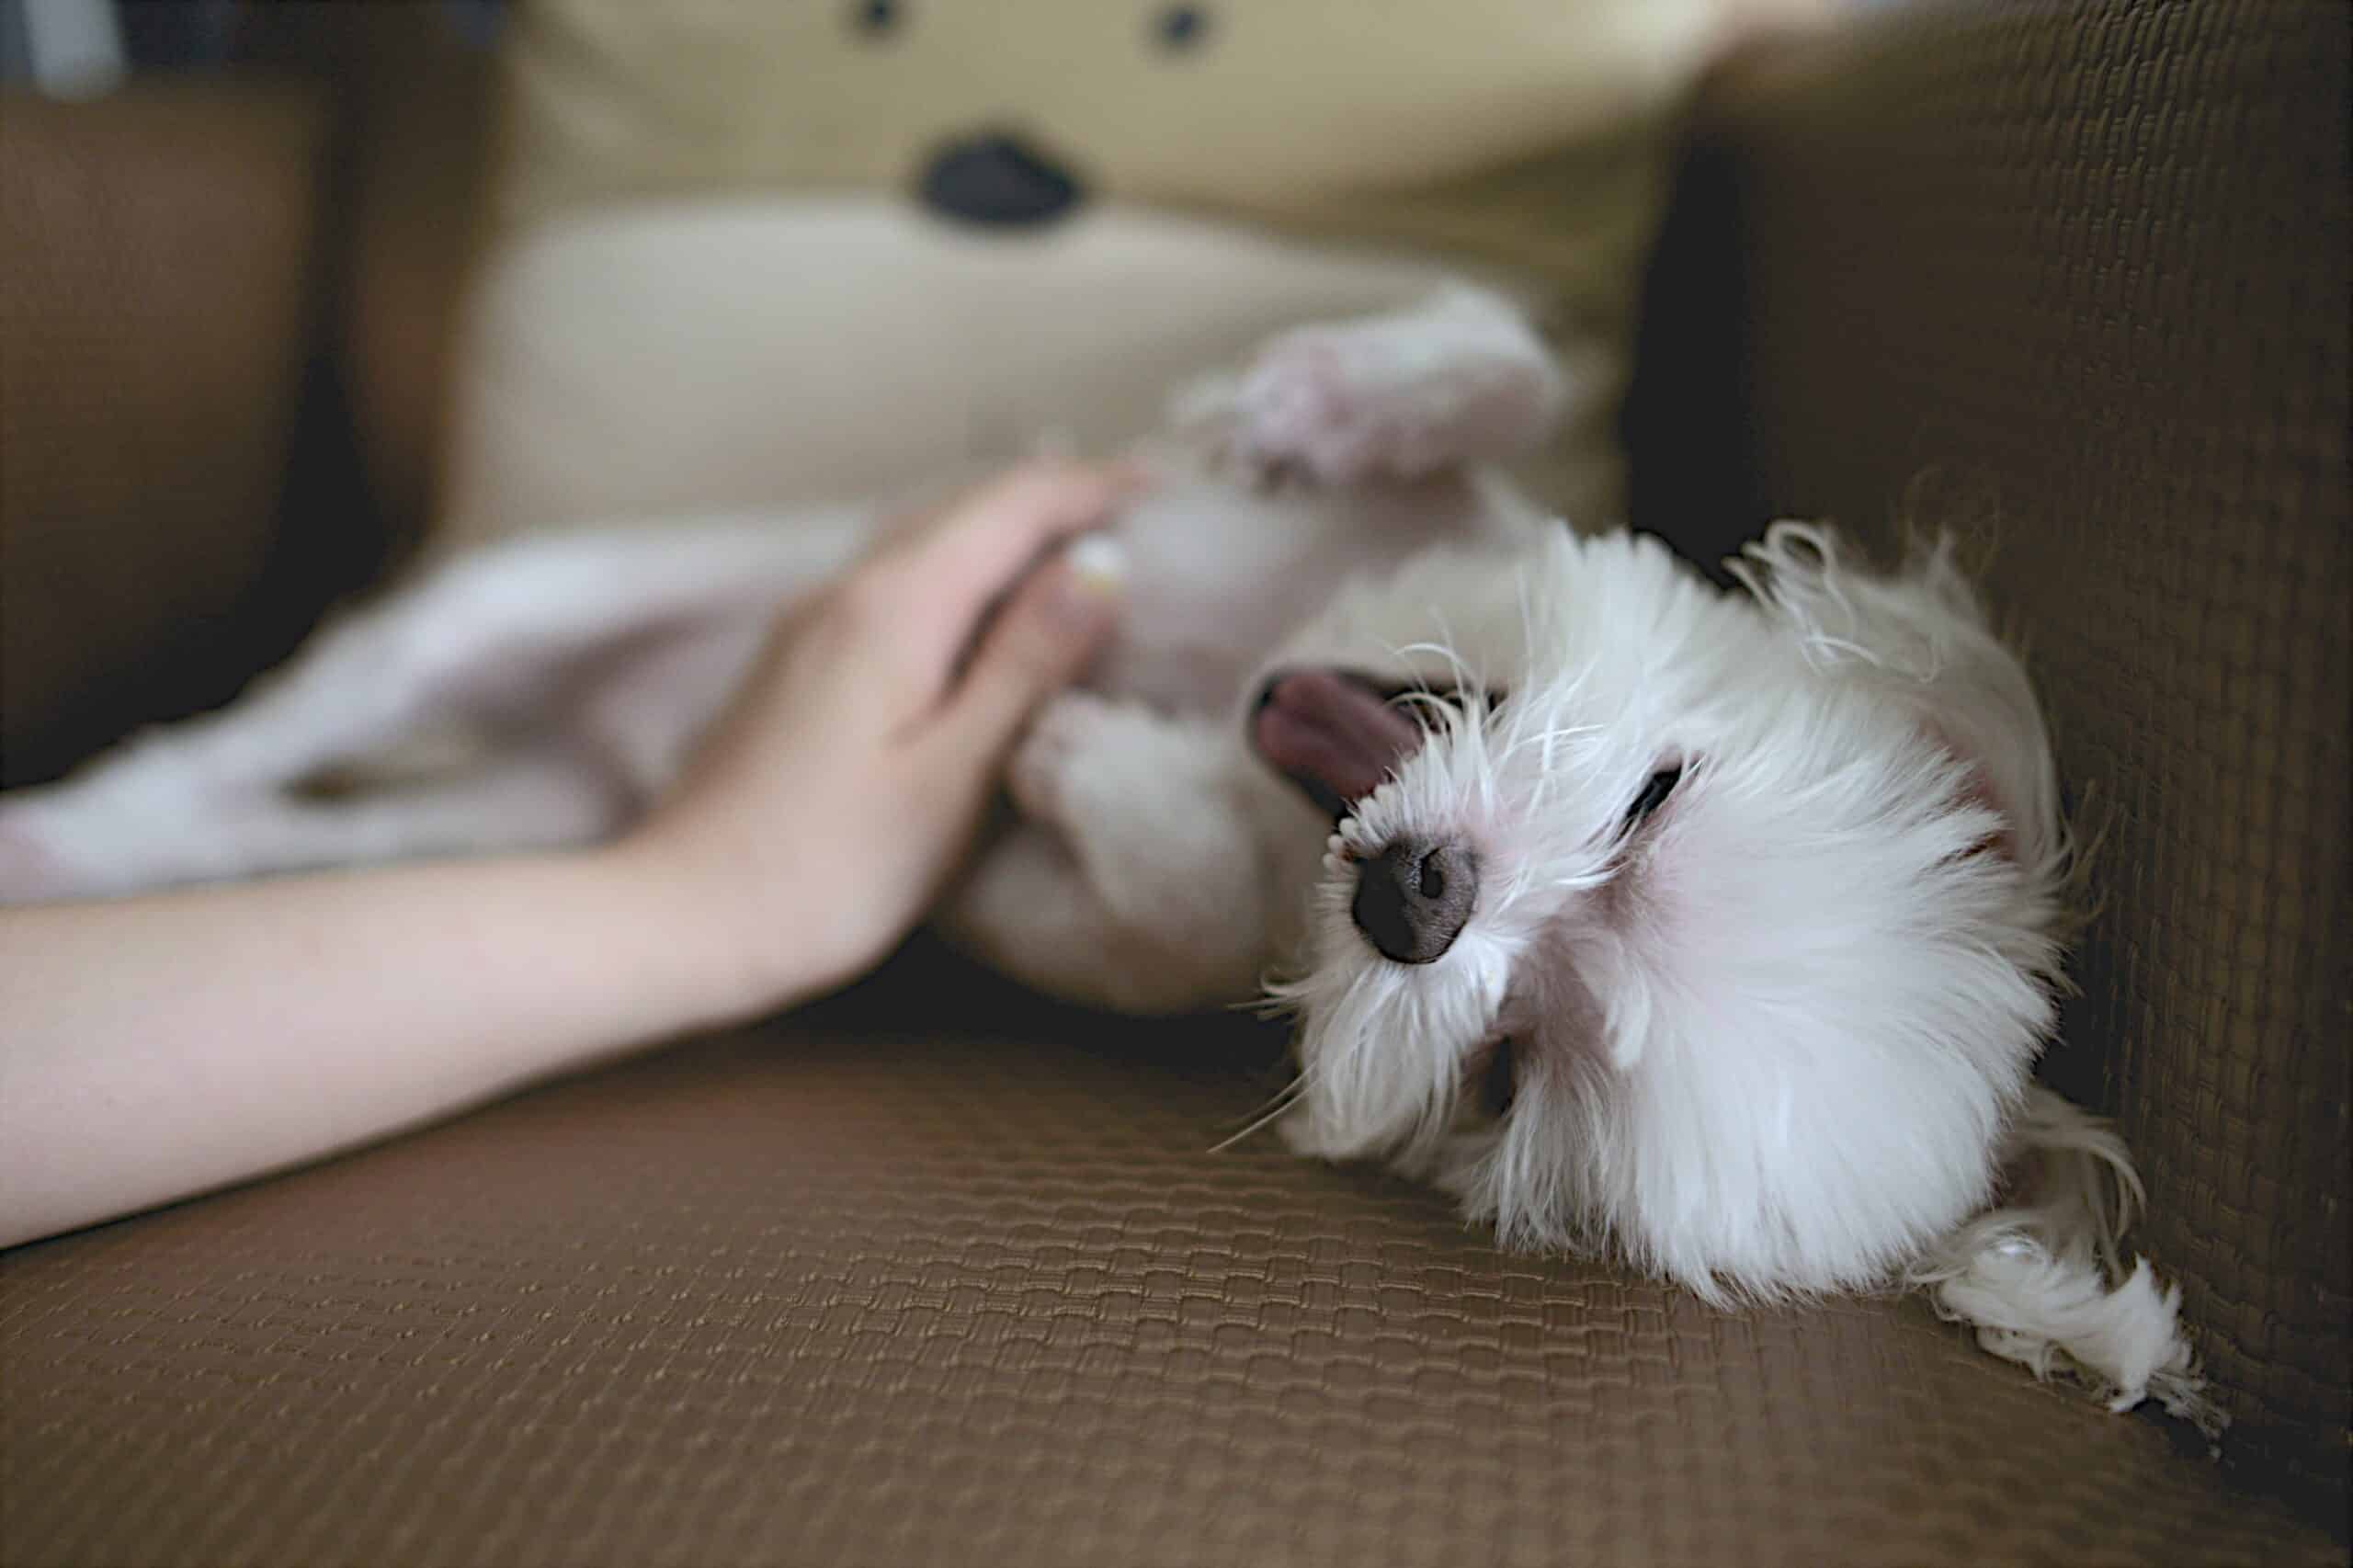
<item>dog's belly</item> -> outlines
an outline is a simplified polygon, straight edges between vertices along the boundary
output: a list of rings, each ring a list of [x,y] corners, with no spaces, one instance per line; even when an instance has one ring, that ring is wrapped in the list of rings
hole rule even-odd
[[[1453,472],[1411,484],[1389,483],[1350,490],[1299,487],[1257,490],[1195,467],[1173,465],[1112,527],[1128,554],[1127,604],[1119,629],[1082,684],[1101,695],[1136,700],[1167,714],[1222,716],[1239,706],[1244,684],[1288,635],[1315,614],[1342,584],[1358,574],[1387,573],[1421,550],[1438,544],[1496,545],[1521,540],[1540,514],[1496,480]],[[535,690],[531,726],[579,736],[639,801],[650,801],[674,778],[692,746],[745,677],[767,637],[771,612],[735,607],[609,653],[557,690]],[[798,585],[788,576],[776,585],[779,599],[789,599]]]
[[[1092,689],[1177,714],[1221,714],[1240,703],[1243,684],[1286,636],[1315,614],[1341,584],[1358,574],[1384,574],[1421,550],[1440,544],[1491,545],[1517,540],[1536,518],[1532,508],[1493,482],[1454,472],[1408,484],[1391,483],[1352,489],[1279,488],[1256,491],[1211,474],[1188,472],[1147,492],[1114,527],[1129,555],[1128,600],[1122,626],[1085,682]]]

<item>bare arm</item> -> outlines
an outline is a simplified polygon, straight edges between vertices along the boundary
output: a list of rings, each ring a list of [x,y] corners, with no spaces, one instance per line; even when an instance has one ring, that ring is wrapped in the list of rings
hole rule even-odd
[[[612,853],[422,866],[0,914],[0,976],[8,1039],[0,1048],[0,1245],[18,1242],[264,1173],[452,1112],[549,1073],[750,1009],[744,984],[695,943],[657,938],[683,928],[676,910],[659,907],[664,884]]]
[[[759,1013],[838,985],[886,953],[925,910],[970,840],[1009,741],[1034,703],[1074,674],[1108,624],[1108,599],[1061,562],[1031,575],[959,676],[955,662],[987,605],[1044,544],[1097,521],[1119,492],[1118,477],[1051,467],[1026,471],[978,494],[864,566],[784,637],[672,799],[620,845],[592,850],[328,875],[129,900],[0,911],[0,1245],[13,1244],[300,1163],[457,1111],[527,1082],[665,1037]]]

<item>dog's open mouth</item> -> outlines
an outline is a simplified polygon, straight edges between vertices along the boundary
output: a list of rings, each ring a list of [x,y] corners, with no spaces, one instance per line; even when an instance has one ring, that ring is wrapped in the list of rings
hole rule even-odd
[[[1347,813],[1351,803],[1368,796],[1423,744],[1427,731],[1416,719],[1414,697],[1450,699],[1461,695],[1449,688],[1386,682],[1358,672],[1336,668],[1283,671],[1267,680],[1250,720],[1250,741],[1258,756],[1336,819]]]

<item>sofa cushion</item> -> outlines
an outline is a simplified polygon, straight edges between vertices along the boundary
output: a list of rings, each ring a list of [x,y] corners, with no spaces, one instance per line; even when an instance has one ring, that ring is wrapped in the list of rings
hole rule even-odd
[[[2342,1560],[2327,1538],[2230,1494],[2179,1423],[2118,1415],[1988,1358],[1911,1299],[1728,1314],[1600,1263],[1500,1254],[1433,1194],[1373,1173],[1301,1162],[1265,1135],[1211,1153],[1271,1090],[1279,1035],[1249,1025],[1139,1024],[1051,1008],[918,950],[840,1003],[766,1028],[635,1062],[312,1171],[0,1257],[0,1559],[23,1563],[721,1563],[1323,1564],[2106,1562],[2316,1564]]]

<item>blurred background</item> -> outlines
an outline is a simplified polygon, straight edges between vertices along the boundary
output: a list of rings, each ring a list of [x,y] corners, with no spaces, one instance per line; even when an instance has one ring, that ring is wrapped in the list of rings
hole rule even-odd
[[[6,0],[0,6],[0,80],[66,97],[91,96],[112,89],[131,73],[224,67],[236,60],[247,40],[244,0]],[[413,0],[410,9],[444,11],[445,24],[457,35],[485,46],[496,38],[508,0]]]
[[[1618,419],[1643,259],[1663,207],[1677,104],[1704,64],[1745,38],[1822,21],[1828,0],[1586,0],[1571,7],[1386,6],[1371,28],[1342,0],[1227,6],[1186,2],[626,6],[586,0],[256,5],[230,0],[4,0],[11,233],[23,237],[9,383],[0,783],[45,779],[135,725],[212,706],[286,653],[324,610],[422,548],[607,518],[876,495],[922,472],[995,465],[1052,437],[1099,451],[1156,426],[1167,392],[1284,324],[1395,302],[1447,269],[1481,268],[1539,300],[1584,390],[1569,433],[1530,478],[1566,514],[1598,524],[1627,506]]]
[[[3,329],[6,458],[0,482],[0,783],[46,778],[137,724],[212,707],[290,650],[329,603],[377,579],[421,539],[432,503],[456,312],[475,237],[470,216],[485,173],[502,5],[484,0],[391,5],[255,5],[229,0],[0,0],[0,89],[8,93],[0,207],[17,267]]]

